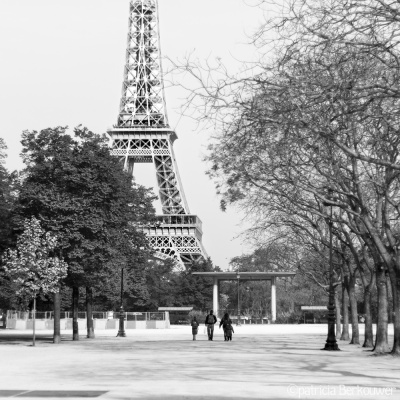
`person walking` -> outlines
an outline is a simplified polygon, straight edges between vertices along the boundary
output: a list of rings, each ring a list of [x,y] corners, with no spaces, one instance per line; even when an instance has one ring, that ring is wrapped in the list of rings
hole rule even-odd
[[[199,324],[197,320],[196,316],[194,316],[192,322],[191,321],[192,330],[193,340],[196,340],[196,335],[198,334],[198,330]]]
[[[232,324],[232,322],[230,318],[228,313],[225,313],[223,318],[221,320],[219,326],[219,328],[223,327],[224,335],[224,340],[227,341],[226,328],[227,324]]]
[[[206,327],[207,325],[208,340],[213,340],[214,325],[217,321],[217,319],[215,315],[213,315],[213,310],[210,310],[210,312],[207,316],[205,322]]]
[[[225,328],[226,340],[228,341],[232,341],[232,333],[234,333],[234,330],[232,325],[232,321],[230,319],[229,322],[228,321]]]

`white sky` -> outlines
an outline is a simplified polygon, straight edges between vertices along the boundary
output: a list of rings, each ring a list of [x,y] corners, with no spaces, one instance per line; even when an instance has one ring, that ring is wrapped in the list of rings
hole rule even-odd
[[[23,130],[38,130],[59,125],[73,127],[81,124],[98,133],[104,132],[116,122],[121,93],[128,22],[129,0],[0,0],[0,136],[4,138],[8,147],[8,157],[7,166],[9,170],[21,169],[20,150],[20,137]],[[263,12],[258,8],[251,6],[257,0],[159,0],[161,46],[163,55],[175,60],[193,52],[196,58],[219,57],[229,66],[235,68],[238,64],[234,59],[247,60],[251,59],[254,48],[247,44],[249,35],[254,32],[263,20]],[[184,94],[176,88],[170,88],[165,91],[170,126],[176,129],[179,139],[173,144],[184,189],[191,212],[198,215],[203,222],[203,244],[214,263],[224,269],[228,266],[228,260],[249,250],[247,245],[235,238],[244,227],[239,226],[242,217],[233,209],[223,214],[219,209],[219,200],[215,194],[214,185],[205,174],[207,167],[202,160],[210,133],[197,131],[193,121],[180,115],[180,108],[184,102]]]

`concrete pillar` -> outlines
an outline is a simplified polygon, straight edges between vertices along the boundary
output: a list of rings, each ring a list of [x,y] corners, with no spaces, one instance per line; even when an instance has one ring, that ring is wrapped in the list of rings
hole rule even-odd
[[[276,279],[274,276],[271,280],[271,315],[272,323],[275,323],[276,321]]]
[[[214,314],[218,317],[219,304],[218,303],[218,278],[216,277],[214,277],[213,288],[213,306]]]

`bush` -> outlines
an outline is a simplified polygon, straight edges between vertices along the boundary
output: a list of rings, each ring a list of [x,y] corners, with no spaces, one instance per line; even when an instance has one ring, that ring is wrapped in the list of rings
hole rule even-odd
[[[282,312],[277,315],[276,322],[278,324],[298,324],[302,317],[302,313],[298,311],[294,311],[292,312]]]
[[[204,322],[207,314],[206,312],[195,310],[193,310],[189,312],[188,316],[191,322],[193,318],[193,317],[197,317],[196,318],[200,325],[201,324]]]

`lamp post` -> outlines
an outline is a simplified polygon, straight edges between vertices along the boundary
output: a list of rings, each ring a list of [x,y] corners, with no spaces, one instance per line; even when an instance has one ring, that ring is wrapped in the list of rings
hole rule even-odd
[[[35,346],[36,342],[36,331],[35,327],[36,315],[36,291],[34,292],[33,301],[33,310],[32,314],[33,318],[33,341],[32,346]]]
[[[237,287],[238,305],[238,313],[237,326],[240,326],[240,279],[239,268],[236,273],[237,279]]]
[[[322,350],[335,351],[339,350],[336,339],[335,330],[335,305],[334,296],[335,296],[333,283],[334,279],[333,260],[333,233],[332,208],[332,204],[330,204],[330,217],[328,225],[329,225],[330,244],[329,251],[329,292],[328,315],[328,334],[325,346]],[[329,197],[331,197],[331,191],[329,191]]]
[[[125,318],[123,306],[123,285],[124,273],[124,269],[122,266],[121,271],[121,289],[120,298],[121,304],[119,314],[119,330],[117,336],[118,337],[126,337],[126,335],[124,327],[124,322]]]

